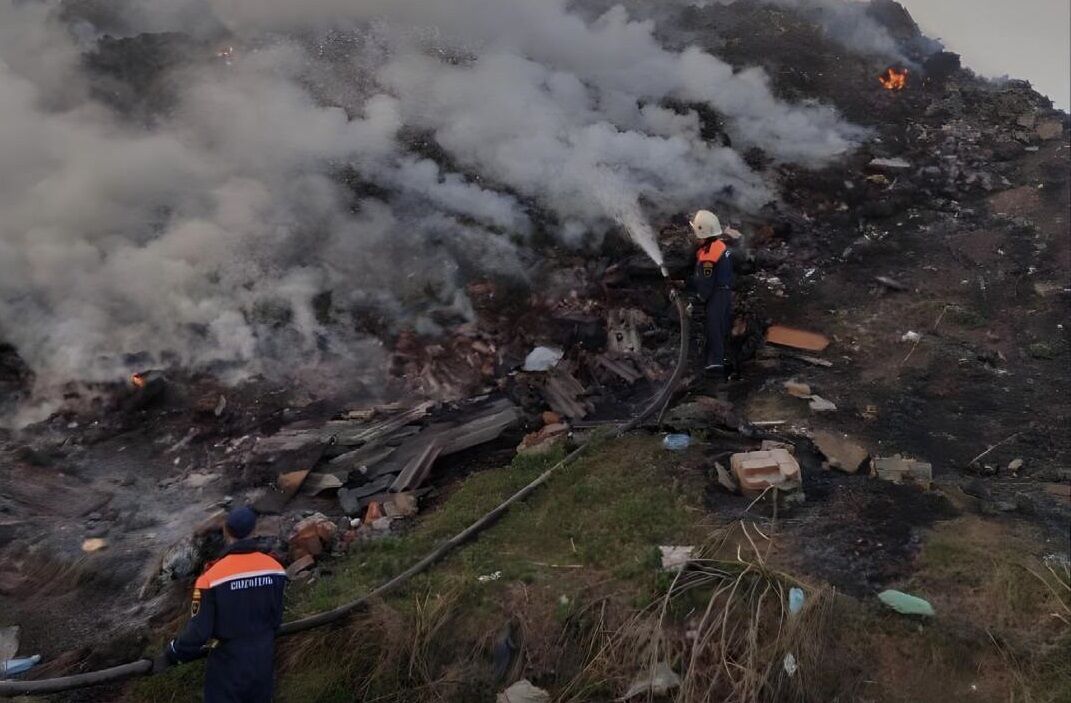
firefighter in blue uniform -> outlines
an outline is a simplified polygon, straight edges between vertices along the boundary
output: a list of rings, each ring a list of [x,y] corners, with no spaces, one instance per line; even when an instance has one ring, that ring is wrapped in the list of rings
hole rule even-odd
[[[705,317],[706,351],[703,369],[714,378],[724,378],[726,362],[725,350],[732,323],[732,297],[733,267],[731,253],[722,238],[725,233],[716,215],[708,210],[699,210],[689,223],[700,245],[696,252],[696,260],[692,283],[694,300],[706,306]]]
[[[227,517],[223,531],[228,543],[221,558],[210,565],[195,583],[190,620],[180,635],[171,641],[156,662],[154,672],[176,663],[192,661],[207,655],[204,689],[204,703],[266,703],[272,699],[274,667],[274,641],[283,617],[283,595],[287,580],[286,571],[275,558],[259,550],[250,536],[255,528],[256,515],[250,507],[234,509]]]

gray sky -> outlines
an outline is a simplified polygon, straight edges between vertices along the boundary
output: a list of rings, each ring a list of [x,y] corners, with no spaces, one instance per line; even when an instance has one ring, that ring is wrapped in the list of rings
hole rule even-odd
[[[1068,110],[1071,103],[1071,0],[899,0],[907,7],[927,35],[942,39],[948,49],[962,54],[966,65],[978,73],[988,76],[1005,75],[1030,80],[1037,90],[1052,98],[1057,107]]]

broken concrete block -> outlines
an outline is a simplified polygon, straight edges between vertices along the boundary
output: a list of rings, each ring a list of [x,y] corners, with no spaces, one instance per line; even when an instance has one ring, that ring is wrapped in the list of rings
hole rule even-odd
[[[413,516],[418,512],[417,499],[413,493],[403,492],[395,495],[383,504],[383,509],[386,516],[392,518],[405,518]]]
[[[802,398],[808,397],[812,395],[812,391],[810,385],[806,383],[791,379],[792,380],[785,381],[783,385],[787,393],[793,397]]]
[[[825,431],[814,432],[813,442],[818,449],[826,458],[831,467],[849,473],[855,473],[869,456],[869,452],[863,447],[849,439],[846,435]]]
[[[321,513],[314,514],[298,522],[291,531],[287,541],[290,548],[292,558],[296,560],[306,555],[317,556],[326,550],[334,539],[337,531],[337,526]]]
[[[807,331],[779,325],[773,325],[767,329],[765,338],[768,343],[810,351],[823,351],[829,344],[829,339],[823,335]]]
[[[721,463],[715,462],[715,468],[719,484],[731,493],[739,493],[739,486],[730,473]]]
[[[799,465],[793,456],[783,449],[776,449],[767,451],[757,451],[733,454],[730,461],[733,474],[744,492],[753,493],[761,492],[772,486],[786,489],[794,489],[800,485],[801,474]]]
[[[1037,125],[1035,132],[1040,139],[1045,140],[1050,140],[1058,138],[1063,134],[1063,126],[1061,120],[1046,120]]]
[[[306,495],[317,495],[322,492],[341,488],[344,484],[343,478],[339,477],[346,475],[342,472],[337,473],[313,473],[309,474],[302,485],[301,492]]]
[[[917,483],[928,490],[932,484],[932,464],[904,457],[898,454],[891,457],[878,457],[874,459],[873,464],[874,475],[881,479],[890,481],[897,484],[907,481]]]
[[[300,573],[310,568],[315,564],[315,560],[313,556],[307,554],[293,561],[286,569],[288,578],[293,579]]]
[[[551,697],[546,691],[533,685],[526,679],[522,679],[500,693],[496,697],[496,703],[550,703]]]

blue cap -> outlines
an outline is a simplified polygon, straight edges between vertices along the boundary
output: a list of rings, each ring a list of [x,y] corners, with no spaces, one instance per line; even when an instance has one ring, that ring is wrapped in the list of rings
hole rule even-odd
[[[231,535],[237,539],[242,539],[248,536],[253,530],[255,526],[257,518],[256,514],[253,509],[247,506],[243,506],[232,510],[227,516],[225,524],[228,531]]]

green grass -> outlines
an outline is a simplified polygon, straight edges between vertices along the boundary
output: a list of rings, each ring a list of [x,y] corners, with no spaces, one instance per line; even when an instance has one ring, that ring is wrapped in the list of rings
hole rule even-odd
[[[493,526],[388,597],[375,616],[396,624],[398,632],[388,636],[379,625],[369,633],[360,616],[348,627],[283,640],[284,661],[296,660],[300,665],[280,667],[278,701],[353,701],[356,682],[368,686],[363,695],[404,694],[406,690],[430,683],[427,676],[410,675],[414,661],[429,662],[437,681],[450,676],[446,660],[479,651],[484,637],[499,628],[511,607],[511,593],[520,586],[564,623],[592,583],[609,584],[639,603],[658,592],[658,544],[701,544],[705,538],[701,478],[676,476],[680,456],[664,451],[656,437],[634,436],[602,442],[575,463],[560,470],[545,486],[514,507]],[[560,452],[541,458],[518,457],[509,467],[472,474],[456,485],[403,534],[365,543],[346,557],[323,563],[332,573],[309,584],[294,584],[288,594],[288,620],[327,609],[355,599],[414,563],[437,545],[462,530],[561,458]],[[129,701],[199,701],[200,674],[190,665],[132,686]],[[481,583],[477,577],[501,571],[499,580]],[[371,659],[392,663],[374,672]],[[466,701],[483,699],[471,692],[462,696]],[[457,676],[450,680],[471,680],[473,675]]]

